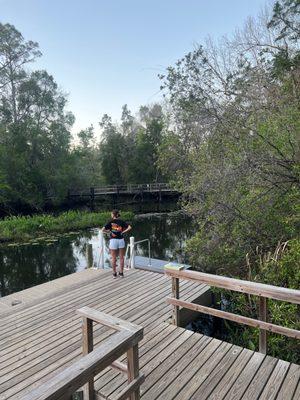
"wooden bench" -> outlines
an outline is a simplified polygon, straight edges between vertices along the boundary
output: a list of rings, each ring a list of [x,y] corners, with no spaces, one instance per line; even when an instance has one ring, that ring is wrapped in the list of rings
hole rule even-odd
[[[139,372],[138,342],[143,339],[143,328],[134,324],[87,307],[77,310],[77,314],[82,315],[82,337],[83,357],[47,382],[38,387],[26,395],[22,397],[22,400],[59,400],[72,399],[73,393],[84,385],[84,400],[91,400],[95,398],[94,383],[94,377],[99,373],[109,366],[127,375],[128,379],[128,384],[124,389],[114,400],[124,400],[128,398],[131,400],[140,400],[140,386],[144,381],[144,375]],[[114,333],[101,343],[99,347],[93,350],[93,321],[113,329],[117,333]],[[127,352],[127,364],[119,362],[117,359]]]

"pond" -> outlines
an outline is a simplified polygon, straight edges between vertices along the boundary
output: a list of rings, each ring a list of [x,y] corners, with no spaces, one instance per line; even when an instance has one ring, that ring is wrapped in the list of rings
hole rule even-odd
[[[16,246],[0,246],[0,295],[3,296],[52,280],[87,268],[88,264],[87,250],[88,244],[92,244],[93,262],[94,267],[99,267],[100,255],[99,228],[77,232],[73,232],[49,239],[37,241],[33,244],[27,244]],[[132,222],[133,229],[130,234],[135,237],[136,241],[149,238],[151,243],[151,257],[182,262],[187,262],[187,257],[185,253],[185,241],[192,236],[194,232],[193,224],[190,218],[181,212],[176,212],[137,215]],[[148,256],[148,247],[147,242],[137,246],[137,255]],[[108,240],[106,238],[105,261],[105,268],[109,268]],[[130,237],[127,237],[127,244]]]

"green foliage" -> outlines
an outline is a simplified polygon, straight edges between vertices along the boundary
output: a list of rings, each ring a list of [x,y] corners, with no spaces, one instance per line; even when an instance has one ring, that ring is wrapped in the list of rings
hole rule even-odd
[[[53,77],[45,71],[29,70],[28,65],[41,55],[37,42],[26,41],[13,25],[5,24],[0,24],[0,91],[0,182],[1,188],[0,201],[11,206],[22,204],[28,205],[33,209],[42,209],[46,203],[59,203],[66,198],[68,188],[73,189],[96,185],[103,181],[100,166],[99,151],[94,142],[94,132],[92,127],[78,133],[79,143],[75,146],[71,146],[71,128],[74,122],[74,116],[65,110],[67,100],[65,94],[60,91]]]
[[[1,94],[0,99],[0,128],[1,138],[0,161],[0,173],[5,184],[4,197],[6,201],[16,203],[21,202],[26,203],[36,208],[42,207],[47,200],[55,195],[59,199],[65,198],[67,181],[71,178],[67,175],[70,153],[70,142],[71,138],[70,129],[74,121],[74,117],[65,111],[66,98],[59,90],[57,85],[52,76],[45,71],[29,71],[26,65],[41,55],[37,43],[30,41],[25,41],[21,34],[10,24],[0,25],[0,58],[2,67],[0,73]]]
[[[93,227],[102,227],[110,218],[110,212],[91,212],[70,211],[54,216],[49,214],[45,215],[25,216],[19,216],[6,218],[0,222],[0,241],[4,242],[13,241],[25,241],[29,239],[56,233],[62,233],[70,231]],[[133,214],[130,212],[123,212],[121,217],[128,221],[133,218]]]
[[[275,285],[276,286],[299,289],[300,285],[300,239],[295,239],[278,246],[274,253],[260,258],[251,266],[250,276],[251,280]],[[272,300],[268,300],[268,309],[269,321],[275,324],[295,329],[300,331],[299,305]],[[285,359],[292,362],[299,363],[300,357],[300,349],[296,340],[279,335],[272,334],[268,334],[268,354],[276,357]],[[235,294],[223,291],[222,296],[227,299],[228,309],[232,312],[238,314],[257,318],[259,314],[258,307],[258,298],[251,299],[247,296],[236,293]],[[230,340],[237,344],[244,346],[246,344],[249,348],[258,349],[259,339],[259,330],[239,325],[226,322],[226,326]]]
[[[121,126],[112,123],[112,119],[108,115],[104,115],[100,124],[103,131],[103,139],[100,148],[101,166],[106,183],[111,184],[156,182],[162,180],[162,175],[158,167],[158,157],[159,147],[164,134],[164,120],[161,107],[158,105],[154,105],[149,108],[145,106],[141,108],[139,119],[133,117],[125,104],[122,115]]]
[[[231,39],[226,39],[218,45],[210,41],[184,56],[160,78],[171,106],[172,133],[166,135],[160,146],[159,163],[162,168],[174,176],[174,181],[183,194],[183,205],[199,224],[193,238],[188,241],[187,248],[191,264],[200,270],[282,286],[299,288],[299,259],[300,149],[300,108],[299,5],[299,0],[283,0],[275,4],[272,17],[267,25],[259,20],[250,22]],[[299,311],[296,306],[270,302],[270,316],[276,323],[299,329]],[[295,361],[299,354],[294,341],[272,334],[269,353]],[[258,336],[255,330],[244,329],[234,324],[227,324],[230,329],[229,340],[251,348],[257,347]],[[256,303],[241,295],[229,295],[231,310],[242,315],[257,315]],[[279,244],[289,242],[280,258],[276,256]]]

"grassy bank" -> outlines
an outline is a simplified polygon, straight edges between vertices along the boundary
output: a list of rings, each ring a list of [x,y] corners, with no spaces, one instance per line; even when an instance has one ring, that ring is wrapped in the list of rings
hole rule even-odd
[[[110,219],[110,212],[91,212],[69,211],[56,216],[50,215],[37,215],[29,217],[27,216],[9,217],[1,221],[0,222],[0,242],[23,242],[34,238],[73,231],[93,227],[99,227],[104,225],[104,223]],[[122,218],[126,220],[132,219],[134,213],[128,212],[122,212]]]

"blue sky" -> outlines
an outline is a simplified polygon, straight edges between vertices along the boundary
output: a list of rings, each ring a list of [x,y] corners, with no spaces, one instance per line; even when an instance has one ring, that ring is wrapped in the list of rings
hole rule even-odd
[[[163,72],[167,66],[171,65],[209,35],[215,38],[232,33],[249,15],[256,16],[265,4],[265,0],[75,0],[0,0],[0,22],[13,24],[22,33],[24,37],[39,42],[43,57],[35,64],[35,68],[44,68],[53,75],[60,86],[68,95],[68,109],[72,111],[76,118],[74,132],[93,124],[96,128],[102,114],[109,113],[116,121],[120,116],[122,105],[126,103],[135,114],[140,105],[158,101],[162,98],[159,90],[160,82],[156,75]]]

